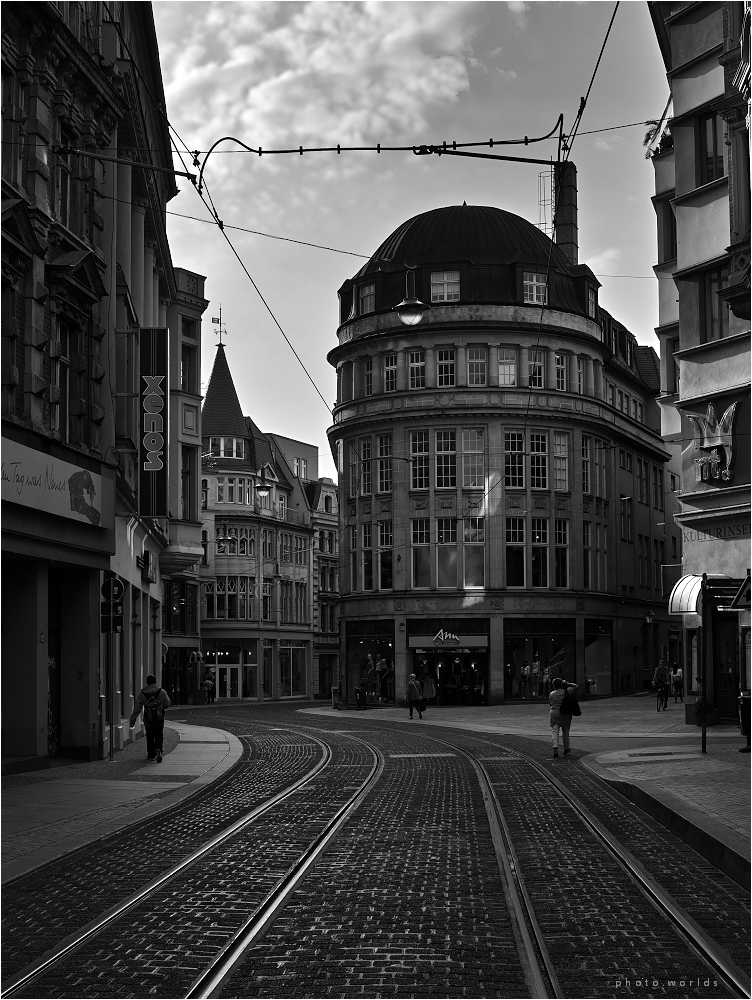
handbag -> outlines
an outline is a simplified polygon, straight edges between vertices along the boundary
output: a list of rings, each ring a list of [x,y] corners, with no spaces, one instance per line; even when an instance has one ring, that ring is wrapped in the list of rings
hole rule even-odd
[[[564,715],[577,716],[581,716],[581,710],[576,697],[569,693],[569,690],[567,690],[559,708],[559,713]]]

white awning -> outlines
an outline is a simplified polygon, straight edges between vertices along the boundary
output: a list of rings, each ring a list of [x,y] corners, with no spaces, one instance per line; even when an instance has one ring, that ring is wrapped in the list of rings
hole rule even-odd
[[[668,611],[672,615],[681,615],[687,613],[700,614],[699,608],[702,586],[702,576],[694,575],[685,575],[675,584],[670,595]]]

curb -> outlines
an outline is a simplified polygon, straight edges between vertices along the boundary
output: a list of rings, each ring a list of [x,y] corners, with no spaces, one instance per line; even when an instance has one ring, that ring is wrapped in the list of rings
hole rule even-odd
[[[580,763],[603,780],[616,791],[654,819],[743,888],[749,888],[751,870],[749,842],[743,837],[726,828],[676,796],[653,783],[648,781],[638,783],[615,777],[610,770],[594,761],[580,757]]]
[[[165,726],[180,732],[182,728],[210,728],[226,737],[229,749],[225,756],[205,772],[155,800],[130,808],[127,817],[114,819],[99,825],[96,834],[79,833],[68,836],[56,847],[43,848],[35,853],[34,858],[20,858],[3,862],[1,885],[5,885],[18,878],[29,874],[86,846],[94,844],[133,825],[152,818],[184,801],[225,774],[239,759],[243,750],[241,742],[231,733],[212,727],[195,727],[190,724],[165,722]]]

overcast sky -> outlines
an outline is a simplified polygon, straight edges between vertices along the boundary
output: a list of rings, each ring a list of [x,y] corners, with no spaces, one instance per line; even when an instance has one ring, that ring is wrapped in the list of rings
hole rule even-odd
[[[511,138],[546,134],[562,112],[568,130],[589,83],[614,6],[611,2],[246,2],[156,1],[154,8],[169,119],[189,149],[205,150],[224,134],[267,149],[325,145],[398,145]],[[539,223],[538,165],[374,152],[257,157],[226,142],[211,156],[205,174],[209,190],[223,223],[368,256],[406,219],[433,208],[462,203],[497,206]],[[628,1],[620,5],[571,156],[578,169],[580,261],[589,264],[602,283],[599,301],[644,343],[656,346],[657,284],[651,273],[656,250],[652,165],[643,156],[644,127],[612,128],[661,116],[668,96],[667,82],[645,2]],[[202,382],[208,382],[217,343],[210,322],[221,306],[227,330],[227,355],[243,409],[262,429],[319,445],[320,475],[335,475],[326,439],[329,414],[216,226],[167,216],[174,263],[207,275]],[[325,357],[336,344],[337,288],[364,263],[360,258],[227,229],[233,244],[327,402],[335,403],[335,376]],[[188,181],[179,179],[181,191],[169,210],[207,220],[210,216]],[[555,143],[529,147],[529,156],[555,156]]]

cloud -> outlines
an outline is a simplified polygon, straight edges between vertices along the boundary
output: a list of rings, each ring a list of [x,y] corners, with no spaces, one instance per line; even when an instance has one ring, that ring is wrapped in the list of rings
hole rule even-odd
[[[596,275],[600,273],[605,274],[613,274],[618,267],[621,256],[621,250],[617,247],[608,247],[591,255],[587,258],[587,264]]]
[[[599,149],[605,151],[612,151],[613,147],[605,140],[600,138],[595,141],[595,146]]]
[[[507,0],[507,6],[512,13],[514,21],[519,28],[525,28],[527,25],[527,16],[528,4],[522,0]]]

